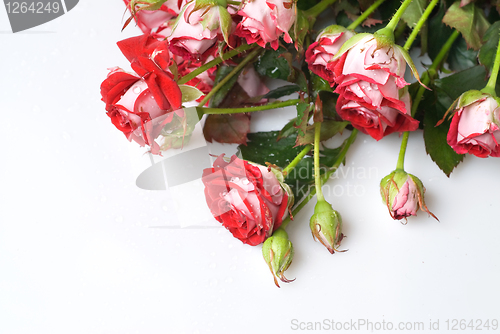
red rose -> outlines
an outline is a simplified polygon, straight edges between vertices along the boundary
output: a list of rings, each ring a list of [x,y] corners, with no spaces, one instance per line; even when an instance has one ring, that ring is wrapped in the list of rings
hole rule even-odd
[[[146,35],[144,36],[131,38],[118,43],[119,47],[127,58],[138,75],[126,72],[119,68],[113,68],[101,85],[102,101],[106,103],[106,111],[112,122],[130,140],[134,140],[142,146],[149,145],[152,153],[159,154],[159,145],[153,140],[159,136],[163,127],[173,119],[175,110],[183,118],[181,90],[170,74],[164,71],[160,66],[168,67],[170,60],[170,56],[166,47],[166,42],[161,42]]]
[[[214,56],[217,51],[216,41],[224,34],[228,37],[232,24],[231,17],[226,8],[221,6],[207,6],[196,10],[195,2],[189,2],[183,8],[172,30],[171,34],[167,36],[172,52],[186,59],[195,61],[204,60],[210,55]],[[226,27],[225,32],[222,27]]]
[[[475,91],[469,91],[461,96],[459,101],[457,110],[453,117],[447,137],[447,142],[457,153],[462,154],[468,153],[483,158],[490,156],[495,157],[500,157],[500,111],[499,100],[488,94]]]
[[[226,162],[223,154],[216,159],[213,168],[204,169],[202,180],[205,186],[205,194],[208,205],[214,217],[236,237],[244,243],[251,245],[256,245],[261,243],[268,237],[280,226],[287,213],[289,205],[289,188],[279,180],[274,171],[269,171],[267,167],[251,164],[232,155],[231,162]]]
[[[334,67],[339,60],[332,62],[333,57],[340,49],[344,43],[354,35],[354,33],[341,26],[332,25],[320,32],[315,42],[310,45],[305,54],[309,69],[316,74],[329,82],[331,87],[333,87],[335,83]]]
[[[264,48],[268,42],[271,43],[271,47],[276,51],[279,46],[279,38],[282,34],[286,43],[293,43],[289,31],[296,19],[296,2],[288,0],[253,0],[251,1],[245,1],[243,7],[238,11],[238,15],[242,16],[243,18],[236,28],[235,35],[245,38],[248,44],[256,43]]]
[[[418,129],[418,122],[411,117],[410,99],[407,89],[402,87],[408,85],[403,78],[407,64],[401,51],[395,47],[386,47],[378,48],[376,39],[371,35],[367,35],[356,43],[343,55],[335,66],[335,80],[338,85],[335,92],[339,94],[336,107],[338,113],[343,119],[351,122],[354,127],[378,140],[391,133],[396,132],[412,131]]]
[[[181,7],[185,0],[169,0],[162,4],[158,10],[143,10],[140,8],[148,5],[146,3],[139,1],[134,1],[135,8],[131,9],[131,0],[124,0],[125,4],[130,12],[135,15],[134,19],[143,33],[148,34],[166,25],[178,15]]]

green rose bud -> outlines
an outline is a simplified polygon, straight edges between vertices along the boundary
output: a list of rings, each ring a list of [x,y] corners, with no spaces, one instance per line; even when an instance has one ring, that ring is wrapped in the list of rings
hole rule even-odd
[[[313,238],[319,240],[329,251],[332,255],[335,251],[339,252],[338,248],[344,236],[342,233],[342,219],[339,213],[333,209],[329,203],[324,200],[322,201],[318,201],[315,207],[314,213],[310,220],[310,227],[312,232]]]
[[[398,220],[405,219],[406,222],[408,216],[415,216],[419,208],[425,211],[437,220],[437,217],[429,211],[424,201],[424,195],[425,189],[421,181],[416,177],[407,173],[403,170],[396,170],[381,180],[380,189],[382,198],[388,208],[390,214],[393,219]]]
[[[274,280],[277,287],[280,287],[278,283],[277,278],[286,283],[292,282],[294,280],[289,280],[284,276],[284,272],[288,269],[292,261],[294,252],[292,243],[290,241],[286,232],[283,228],[280,228],[275,231],[271,237],[267,238],[262,247],[263,256],[273,275]]]

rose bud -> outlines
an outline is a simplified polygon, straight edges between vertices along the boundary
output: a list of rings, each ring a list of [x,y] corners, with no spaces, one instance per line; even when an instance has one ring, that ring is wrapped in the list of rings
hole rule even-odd
[[[340,214],[332,208],[330,204],[324,200],[317,202],[314,212],[310,220],[310,228],[314,239],[320,241],[329,251],[333,255],[335,251],[339,252],[337,248],[339,247],[344,236],[342,233],[342,219]]]
[[[496,157],[500,157],[500,99],[479,91],[472,90],[461,95],[456,106],[447,137],[447,142],[457,153],[462,154],[469,153],[481,158],[485,158],[489,156]]]
[[[346,42],[333,61],[339,59],[334,68],[335,76],[335,81],[338,85],[335,92],[339,94],[336,107],[338,113],[343,119],[351,122],[354,127],[378,140],[391,133],[417,130],[419,122],[411,117],[410,99],[407,89],[403,87],[409,84],[403,79],[407,62],[413,70],[414,65],[403,49],[396,45],[386,45],[379,47],[377,39],[372,34],[359,34]],[[418,78],[415,70],[414,75]]]
[[[335,83],[335,74],[333,70],[338,60],[332,62],[333,57],[340,49],[345,42],[355,35],[353,32],[341,26],[335,25],[331,25],[320,32],[315,42],[310,45],[305,54],[308,65],[311,71],[329,82],[331,87],[333,87]]]
[[[294,281],[288,279],[284,276],[284,272],[287,270],[291,263],[293,258],[294,252],[293,246],[286,232],[283,228],[278,228],[273,234],[272,236],[266,239],[262,247],[263,256],[273,275],[274,281],[277,287],[280,287],[277,280],[278,277],[283,283],[288,283]]]
[[[248,44],[256,43],[262,47],[265,47],[267,43],[271,43],[271,47],[276,51],[279,46],[279,38],[282,34],[286,43],[293,43],[292,39],[288,32],[292,26],[296,19],[296,2],[292,0],[255,0],[249,1],[247,0],[238,12],[243,18],[236,28],[235,35],[245,38]]]
[[[253,246],[261,243],[275,231],[281,224],[293,202],[293,196],[290,189],[283,181],[283,176],[281,172],[273,168],[269,169],[260,165],[255,165],[240,159],[233,155],[228,163],[222,153],[215,161],[213,167],[203,170],[202,182],[205,186],[205,195],[208,206],[215,218],[238,239],[245,243]]]
[[[187,59],[197,61],[204,60],[211,55],[213,56],[217,46],[218,36],[223,37],[227,44],[232,25],[232,21],[231,16],[225,6],[218,5],[217,2],[205,2],[193,1],[186,4],[183,8],[173,28],[171,35],[167,37],[171,49],[173,53]]]
[[[421,181],[416,177],[401,170],[396,170],[382,179],[380,185],[381,196],[388,208],[390,214],[393,219],[398,220],[405,219],[406,222],[408,216],[415,216],[419,208],[426,212],[437,220],[437,218],[433,213],[429,211],[424,201],[424,195],[425,189]]]

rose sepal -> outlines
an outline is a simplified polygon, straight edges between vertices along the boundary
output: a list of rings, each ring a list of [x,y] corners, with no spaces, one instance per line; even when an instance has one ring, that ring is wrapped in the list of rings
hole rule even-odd
[[[275,284],[279,288],[278,278],[285,283],[293,282],[295,279],[290,280],[285,277],[284,273],[289,267],[292,262],[294,253],[294,249],[292,244],[288,237],[288,235],[283,228],[278,228],[271,237],[267,238],[263,244],[262,251],[263,256],[273,276]]]
[[[343,252],[346,250],[339,251],[338,248],[344,236],[342,232],[342,219],[340,214],[332,208],[331,204],[324,200],[319,200],[315,207],[314,213],[310,220],[310,228],[314,239],[320,241],[328,250],[333,255],[335,251],[339,252]]]
[[[355,35],[345,42],[334,57],[331,60],[332,62],[342,57],[342,55],[351,49],[357,44],[361,42],[364,38],[369,37],[373,37],[373,35],[369,33],[360,33]]]

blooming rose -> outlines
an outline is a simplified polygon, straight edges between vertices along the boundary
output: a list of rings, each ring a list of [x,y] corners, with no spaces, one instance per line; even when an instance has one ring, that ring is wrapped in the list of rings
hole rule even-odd
[[[149,34],[153,31],[163,26],[164,24],[178,15],[180,11],[179,4],[179,0],[169,0],[164,3],[158,10],[142,10],[137,1],[133,1],[131,5],[131,0],[124,0],[125,4],[129,10],[134,16],[135,21],[144,34]],[[131,8],[134,4],[135,8]]]
[[[216,51],[216,43],[218,39],[218,35],[222,34],[221,23],[221,19],[231,20],[230,16],[226,9],[220,6],[212,6],[194,10],[196,3],[193,1],[185,5],[171,34],[167,38],[170,44],[170,48],[173,53],[186,59],[195,60],[203,60]],[[232,21],[225,23],[231,25]],[[223,16],[227,12],[227,17]]]
[[[235,33],[236,35],[246,39],[248,44],[256,43],[263,48],[269,42],[274,50],[277,50],[279,46],[279,38],[283,33],[285,43],[293,43],[288,31],[292,26],[296,19],[295,1],[287,0],[255,0],[249,1],[247,0],[238,14],[243,17],[242,21],[237,25]]]
[[[405,219],[410,216],[415,216],[419,208],[425,211],[436,219],[438,218],[429,211],[424,201],[424,195],[425,189],[421,181],[416,177],[401,170],[396,170],[381,180],[380,189],[383,200],[387,206],[390,214],[393,219],[398,220]]]
[[[172,79],[170,74],[162,70],[157,64],[167,67],[170,61],[170,57],[165,42],[161,42],[151,37],[144,35],[119,42],[118,44],[124,55],[128,58],[138,75],[126,72],[119,68],[113,68],[101,85],[102,101],[106,103],[107,114],[111,119],[112,123],[130,140],[134,140],[142,146],[149,145],[152,153],[159,154],[159,145],[153,140],[160,134],[163,127],[172,120],[175,111],[182,117],[182,96],[179,86]]]
[[[457,153],[462,154],[468,153],[483,158],[490,156],[495,157],[500,157],[500,112],[499,101],[495,98],[488,94],[475,91],[469,91],[461,96],[458,104],[458,108],[453,117],[447,137],[447,142]],[[465,99],[466,94],[475,94],[473,99]]]
[[[224,160],[224,155],[220,155],[215,161],[213,167],[204,170],[202,180],[205,186],[205,194],[208,205],[214,217],[236,237],[244,243],[251,245],[256,245],[261,243],[279,227],[286,216],[289,207],[292,203],[288,186],[278,180],[276,172],[282,177],[281,173],[276,171],[269,171],[266,167],[252,164],[233,155],[229,163]]]
[[[351,31],[341,26],[333,25],[324,29],[318,36],[315,42],[310,45],[305,54],[307,62],[311,71],[329,82],[331,87],[333,87],[335,83],[335,79],[334,68],[338,60],[332,61],[333,57],[340,49],[344,43],[355,34]]]
[[[401,51],[395,47],[387,47],[377,48],[377,42],[373,35],[369,35],[362,38],[343,54],[334,69],[338,88],[334,91],[340,95],[337,101],[337,111],[343,119],[351,122],[354,127],[378,140],[391,133],[396,132],[412,131],[418,129],[418,122],[411,117],[410,99],[406,88],[402,88],[409,84],[405,82],[404,77],[406,62]]]

